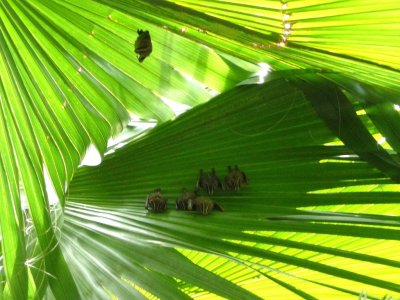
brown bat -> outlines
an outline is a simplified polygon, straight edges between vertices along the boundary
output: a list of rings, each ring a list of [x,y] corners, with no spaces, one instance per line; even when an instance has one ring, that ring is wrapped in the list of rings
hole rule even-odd
[[[167,208],[167,198],[162,195],[160,190],[162,189],[158,188],[154,190],[154,192],[148,195],[145,205],[145,209],[146,209],[153,212],[162,212],[166,210]]]
[[[152,50],[152,44],[150,35],[149,31],[144,31],[140,29],[138,31],[137,29],[138,36],[135,42],[135,51],[139,56],[138,55],[138,60],[139,62],[143,62],[143,60],[151,54]]]
[[[239,191],[242,185],[247,184],[248,184],[248,179],[245,173],[239,169],[237,165],[236,164],[233,170],[231,166],[228,166],[228,174],[225,178],[225,185],[227,190],[235,191]]]
[[[214,201],[207,197],[205,197],[199,196],[201,197],[197,197],[193,200],[194,199],[189,199],[188,202],[188,209],[189,211],[196,210],[203,215],[208,215],[211,211],[216,209],[221,211],[225,211],[224,210],[221,205],[220,205]]]
[[[191,192],[189,191],[185,188],[183,188],[182,191],[182,195],[178,198],[176,200],[176,209],[181,210],[188,210],[188,206],[189,200],[193,200],[197,197],[196,192]]]

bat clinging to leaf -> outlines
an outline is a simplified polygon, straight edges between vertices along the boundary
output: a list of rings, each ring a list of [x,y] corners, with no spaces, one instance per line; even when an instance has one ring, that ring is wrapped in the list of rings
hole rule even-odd
[[[143,62],[143,60],[151,54],[152,50],[152,44],[150,35],[149,31],[144,31],[140,29],[138,31],[137,29],[138,36],[135,42],[135,53],[139,54],[138,58],[139,62]]]

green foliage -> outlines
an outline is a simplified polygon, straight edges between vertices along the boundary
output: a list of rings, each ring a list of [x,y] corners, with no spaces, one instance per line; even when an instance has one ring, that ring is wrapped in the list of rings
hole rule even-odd
[[[27,1],[5,0],[0,3],[0,187],[2,203],[0,211],[0,299],[110,299],[155,299],[223,298],[234,299],[281,298],[300,299],[360,297],[375,299],[400,295],[399,276],[399,185],[399,69],[398,1],[386,0],[380,2],[292,0],[285,4],[279,1],[149,1],[59,0]],[[211,197],[225,208],[224,212],[215,211],[207,216],[173,209],[182,187],[193,189],[199,169],[216,169],[219,176],[224,178],[228,165],[236,165],[246,172],[250,183],[238,192],[219,191]],[[104,157],[110,137],[115,137],[132,120],[157,122],[156,128],[129,141],[127,146]],[[154,51],[141,65],[133,51],[137,28],[150,30]],[[167,213],[152,214],[143,209],[146,195],[159,186],[170,200]],[[105,160],[97,167],[78,167],[88,148]],[[194,109],[176,118],[171,102],[187,105]],[[271,70],[267,77],[261,63],[269,63]],[[285,33],[284,25],[290,21],[290,33]]]
[[[378,182],[383,188],[392,182],[355,157],[349,147],[325,145],[335,137],[318,117],[313,99],[319,99],[321,107],[338,104],[335,110],[342,109],[342,115],[353,112],[353,108],[336,101],[340,89],[325,78],[328,74],[319,74],[312,71],[291,74],[271,74],[271,81],[263,85],[247,85],[238,87],[215,98],[211,102],[193,109],[172,122],[156,128],[150,133],[111,155],[97,168],[83,168],[78,171],[70,190],[69,199],[72,207],[67,205],[67,216],[71,208],[74,217],[83,222],[79,212],[84,209],[83,203],[106,218],[93,220],[91,227],[95,233],[108,223],[106,212],[112,211],[121,225],[127,223],[135,225],[119,229],[114,238],[128,240],[136,246],[125,245],[126,252],[153,244],[156,235],[158,247],[153,259],[166,256],[170,247],[186,248],[226,257],[236,263],[227,274],[234,274],[246,265],[249,278],[257,278],[258,274],[305,298],[301,288],[290,284],[292,273],[285,269],[289,266],[310,270],[299,278],[303,280],[313,279],[321,286],[326,280],[312,274],[317,272],[347,280],[345,293],[356,294],[366,285],[379,294],[379,288],[400,292],[392,276],[378,276],[376,265],[380,265],[379,270],[398,268],[395,256],[388,250],[382,257],[367,253],[363,247],[357,251],[346,245],[350,237],[368,241],[372,239],[388,239],[378,243],[382,246],[390,240],[398,240],[399,218],[359,213],[381,196],[390,203],[391,193],[358,189],[364,185]],[[223,213],[214,212],[207,218],[188,212],[174,210],[174,202],[183,187],[194,188],[198,170],[215,168],[222,177],[226,172],[226,165],[238,164],[250,178],[250,184],[238,193],[221,191],[212,197],[226,209]],[[150,214],[143,208],[146,195],[159,186],[169,199],[169,212],[162,214]],[[339,207],[310,210],[309,206],[333,204],[341,202],[360,204],[349,212],[335,212]],[[346,126],[351,121],[342,117],[342,126],[348,133],[358,135],[359,130]],[[364,272],[345,267],[351,261],[358,261]],[[214,290],[214,283],[205,287],[197,284],[201,287],[228,298],[235,298],[234,294],[224,295]],[[190,281],[185,272],[174,276],[185,282]],[[310,235],[305,241],[296,239],[301,232]],[[329,264],[318,260],[325,255],[332,258]],[[334,186],[347,189],[343,194],[333,191]],[[143,263],[143,258],[130,257],[130,262]],[[206,267],[214,271],[219,263],[208,263]],[[280,262],[281,266],[271,269],[271,261]],[[259,291],[260,297],[267,297],[268,291]],[[285,274],[284,279],[277,276],[276,271]],[[357,193],[357,197],[348,197],[349,193]],[[308,85],[297,82],[308,79]],[[331,245],[333,238],[339,246]],[[173,264],[180,265],[180,257]],[[330,234],[332,238],[321,239]],[[314,96],[323,93],[326,97]],[[385,150],[376,148],[377,153]],[[321,192],[331,188],[331,192]]]

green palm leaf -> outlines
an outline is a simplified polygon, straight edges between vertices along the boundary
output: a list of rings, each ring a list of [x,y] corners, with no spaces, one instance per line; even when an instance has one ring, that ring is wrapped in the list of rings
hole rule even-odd
[[[25,1],[5,0],[0,5],[0,182],[2,203],[0,211],[1,246],[0,275],[0,298],[9,299],[103,299],[116,297],[120,299],[177,299],[221,297],[231,299],[372,297],[400,296],[398,255],[399,241],[398,183],[399,178],[398,97],[399,71],[398,1],[385,1],[375,4],[358,1],[235,1],[87,1],[63,0]],[[219,191],[211,197],[225,208],[204,217],[193,212],[175,211],[173,202],[183,187],[194,188],[199,169],[215,169],[223,179],[227,165],[237,165],[246,172],[250,183],[238,192]],[[142,63],[138,62],[133,51],[137,28],[150,30],[154,52]],[[152,214],[143,209],[146,195],[159,186],[169,199],[169,208],[166,213]],[[148,122],[158,126],[145,135],[138,125]],[[176,119],[175,106],[193,109]],[[79,164],[97,164],[104,159],[100,166],[78,168]]]
[[[344,243],[350,236],[365,240],[385,238],[379,244],[391,244],[390,240],[398,240],[399,218],[348,212],[335,212],[338,208],[321,208],[320,213],[298,208],[318,205],[318,201],[336,203],[334,196],[345,201],[338,192],[321,192],[329,188],[338,187],[353,192],[367,183],[380,181],[381,187],[390,186],[390,181],[386,180],[367,165],[350,157],[353,152],[344,146],[323,146],[334,138],[321,122],[308,99],[318,99],[313,95],[309,95],[306,84],[299,88],[287,82],[287,73],[283,76],[264,85],[239,87],[216,98],[212,102],[192,110],[170,124],[162,126],[106,159],[97,170],[86,168],[78,172],[69,194],[74,217],[82,215],[84,204],[101,214],[117,206],[114,221],[120,220],[122,232],[114,234],[142,246],[154,243],[154,236],[158,236],[158,256],[165,257],[163,247],[187,248],[227,257],[239,264],[234,269],[251,266],[247,273],[259,274],[306,298],[299,286],[292,285],[275,274],[277,272],[292,276],[289,266],[308,269],[310,273],[318,272],[348,280],[346,293],[358,294],[364,285],[371,286],[380,294],[378,287],[399,293],[399,285],[391,278],[378,277],[374,265],[379,264],[380,270],[398,268],[396,258],[388,253],[381,257],[331,245],[331,238],[321,239],[325,234],[333,235],[338,244]],[[143,207],[146,194],[159,185],[172,200],[178,197],[181,187],[193,188],[198,168],[216,168],[220,172],[235,161],[245,169],[250,179],[250,185],[237,194],[221,191],[212,198],[225,207],[225,212],[204,217],[189,213],[171,211],[157,215],[147,214]],[[327,101],[337,98],[323,82],[327,80],[314,72],[302,73],[297,78],[314,78],[313,91],[327,92]],[[366,191],[354,199],[361,210],[377,197]],[[346,260],[361,262],[364,272],[345,268]],[[123,229],[123,218],[134,219],[136,230]],[[306,242],[284,232],[295,232],[309,235]],[[330,263],[319,263],[317,256],[334,255]],[[94,221],[93,228],[109,222],[105,219]],[[270,260],[282,264],[271,271]],[[342,118],[343,128],[352,121]],[[214,262],[204,266],[212,269],[218,264]],[[342,105],[343,113],[353,110]],[[186,273],[182,272],[180,280],[186,281]],[[326,280],[317,280],[317,284],[323,285]],[[266,291],[262,291],[260,297],[267,297]],[[324,182],[317,179],[324,173]],[[211,284],[206,288],[213,292]],[[302,280],[311,279],[306,275]],[[239,245],[232,241],[242,241]],[[282,190],[282,181],[286,188]]]

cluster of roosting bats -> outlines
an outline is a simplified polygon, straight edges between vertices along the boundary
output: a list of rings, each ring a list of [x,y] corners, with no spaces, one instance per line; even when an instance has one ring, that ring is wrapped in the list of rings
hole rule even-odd
[[[196,183],[196,187],[193,192],[189,191],[185,188],[182,189],[182,193],[180,197],[176,199],[176,209],[178,210],[197,211],[203,215],[208,215],[214,208],[223,211],[223,207],[206,196],[200,196],[199,193],[206,193],[209,195],[213,195],[215,191],[219,190],[226,191],[234,191],[236,192],[240,190],[241,186],[248,184],[248,179],[244,172],[239,169],[236,164],[233,169],[230,165],[228,168],[228,173],[225,177],[223,183],[218,177],[214,168],[208,174],[201,169]],[[167,208],[167,198],[161,193],[161,189],[157,187],[154,192],[148,195],[145,206],[146,209],[153,212],[164,212]]]
[[[213,195],[215,191],[219,190],[228,191],[239,191],[241,186],[248,183],[246,175],[236,165],[233,169],[230,165],[228,168],[228,172],[223,183],[217,176],[214,168],[212,168],[211,173],[205,173],[201,168],[194,192],[189,191],[185,188],[182,189],[182,194],[176,201],[176,209],[190,211],[195,210],[204,215],[208,215],[214,208],[223,211],[223,207],[206,196],[200,196],[199,192],[203,191],[209,195]],[[137,30],[138,36],[135,42],[135,51],[138,55],[138,61],[143,62],[145,58],[151,54],[152,50],[152,44],[149,31],[145,31],[140,29],[141,30]],[[167,208],[167,199],[161,192],[161,188],[156,188],[154,192],[148,195],[145,206],[146,209],[153,212],[164,212]]]

